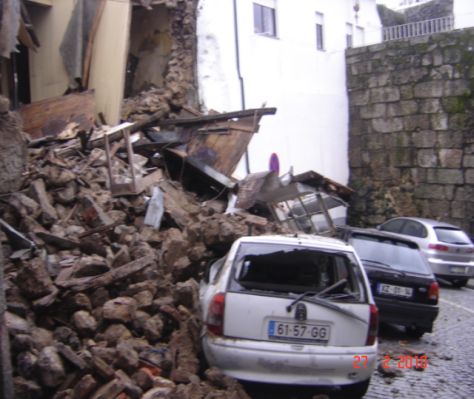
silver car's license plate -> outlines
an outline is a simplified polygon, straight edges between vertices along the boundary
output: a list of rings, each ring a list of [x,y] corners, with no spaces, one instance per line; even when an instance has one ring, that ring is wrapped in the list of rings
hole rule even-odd
[[[378,293],[383,294],[395,296],[407,298],[411,298],[413,294],[413,289],[409,287],[400,286],[385,284],[380,283],[378,286]]]
[[[451,272],[454,273],[461,274],[465,274],[466,272],[466,268],[461,266],[451,266],[450,269]]]
[[[270,320],[268,326],[268,337],[271,339],[275,339],[293,341],[303,341],[317,343],[328,343],[330,332],[330,326],[321,324],[313,324],[285,322]]]

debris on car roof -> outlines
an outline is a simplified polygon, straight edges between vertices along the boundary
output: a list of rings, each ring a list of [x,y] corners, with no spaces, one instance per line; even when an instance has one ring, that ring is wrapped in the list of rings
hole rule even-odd
[[[336,229],[328,209],[340,206],[346,206],[353,190],[343,185],[333,181],[313,171],[309,171],[295,176],[291,174],[285,179],[279,178],[275,172],[269,172],[252,173],[238,183],[238,190],[235,207],[248,210],[260,207],[260,213],[262,205],[268,209],[269,213],[274,219],[287,226],[294,231],[299,231],[334,234]],[[324,217],[327,228],[324,230],[314,222],[313,217],[317,215]]]

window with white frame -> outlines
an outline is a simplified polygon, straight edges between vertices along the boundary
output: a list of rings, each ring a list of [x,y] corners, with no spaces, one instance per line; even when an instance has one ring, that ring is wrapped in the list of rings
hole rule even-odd
[[[346,23],[346,48],[352,48],[353,46],[353,25],[350,23]]]
[[[262,1],[253,3],[254,19],[254,32],[263,35],[274,37],[276,37],[276,18],[275,5],[274,1]]]
[[[316,12],[316,46],[317,50],[323,51],[325,49],[324,42],[324,16],[322,13]]]

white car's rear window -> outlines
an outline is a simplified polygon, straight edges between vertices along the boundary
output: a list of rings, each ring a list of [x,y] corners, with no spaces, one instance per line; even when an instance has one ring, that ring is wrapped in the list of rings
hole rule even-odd
[[[451,244],[463,245],[467,245],[472,244],[470,240],[466,234],[462,230],[453,228],[439,227],[434,227],[434,230],[439,241]]]
[[[285,245],[243,243],[239,249],[235,261],[231,288],[239,290],[254,290],[290,293],[301,293],[310,291],[316,294],[341,281],[340,285],[330,292],[331,297],[349,298],[359,300],[364,298],[361,273],[355,258],[351,253],[316,249],[308,247]]]

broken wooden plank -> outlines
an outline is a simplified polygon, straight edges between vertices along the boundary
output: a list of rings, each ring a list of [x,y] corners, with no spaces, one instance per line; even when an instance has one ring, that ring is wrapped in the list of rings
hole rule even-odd
[[[37,232],[36,235],[47,244],[63,250],[68,250],[76,248],[79,246],[79,242],[75,241],[62,237],[48,233],[42,232]]]
[[[99,226],[95,228],[89,230],[83,233],[79,234],[78,238],[81,239],[88,236],[92,235],[96,233],[103,233],[119,225],[121,223],[119,222],[114,222],[114,223],[107,225],[103,226]]]
[[[56,279],[55,283],[62,288],[68,288],[73,292],[80,292],[92,288],[96,288],[108,285],[125,278],[151,265],[156,260],[151,256],[145,256],[103,274],[98,276],[85,277],[81,278],[76,278],[65,281],[59,281]]]
[[[89,80],[90,70],[92,59],[92,53],[95,40],[100,21],[106,4],[106,0],[100,0],[100,2],[97,6],[96,12],[90,29],[89,34],[87,45],[84,57],[82,79],[82,84],[84,88],[88,88],[88,84]]]
[[[75,93],[63,96],[46,99],[20,107],[19,111],[23,121],[23,129],[29,134],[31,138],[36,139],[46,136],[55,136],[62,132],[69,123],[74,122],[79,124],[80,129],[87,130],[94,126],[95,112],[95,102],[94,93],[92,90],[81,93]]]
[[[203,123],[219,121],[227,120],[235,118],[241,118],[253,116],[255,115],[260,117],[264,115],[274,115],[278,109],[274,108],[258,108],[256,109],[249,109],[241,111],[237,111],[226,113],[221,113],[214,115],[206,115],[198,117],[193,118],[177,119],[167,119],[160,122],[159,123],[160,126],[176,125],[176,126],[185,125],[193,125]]]
[[[67,360],[72,364],[81,370],[83,370],[87,368],[87,366],[86,362],[71,349],[71,347],[59,342],[57,342],[55,346],[59,353]]]
[[[58,215],[55,208],[51,204],[49,197],[46,191],[46,187],[44,182],[42,179],[38,179],[33,181],[31,186],[35,198],[40,205],[43,213],[49,221],[57,221]]]

